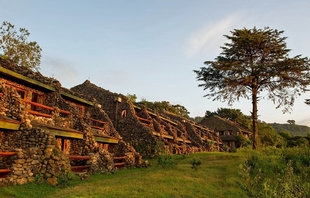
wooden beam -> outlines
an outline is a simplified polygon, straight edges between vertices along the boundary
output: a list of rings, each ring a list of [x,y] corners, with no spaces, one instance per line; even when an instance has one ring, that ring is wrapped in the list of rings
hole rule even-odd
[[[89,160],[90,158],[90,156],[69,156],[67,157],[71,160]]]
[[[52,110],[53,112],[54,108],[48,106],[38,103],[23,99],[22,101],[24,101],[26,103],[36,106],[41,107],[45,109]]]
[[[0,169],[0,173],[9,173],[13,171],[9,169]]]
[[[171,121],[171,120],[166,118],[159,115],[159,118],[168,122],[176,126],[179,125],[175,122]],[[146,110],[147,112],[148,113],[154,116],[156,116],[158,115],[148,110]],[[135,105],[133,105],[135,109],[137,109],[141,110],[142,108]]]
[[[173,140],[174,139],[173,136],[163,134],[162,137],[164,137],[164,138]]]
[[[12,156],[16,154],[15,152],[0,152],[0,156]]]
[[[114,166],[122,166],[126,165],[126,162],[123,162],[119,163],[114,163]]]
[[[96,126],[92,126],[90,127],[96,129],[101,130],[105,130],[105,128],[100,127]]]
[[[123,157],[115,157],[112,159],[117,160],[126,159],[128,157],[124,156],[121,156]]]
[[[90,167],[86,165],[84,166],[71,166],[71,170],[74,172],[79,172],[84,170],[85,169],[89,168]]]
[[[14,123],[13,121],[5,120],[0,119],[0,128],[4,129],[13,130],[19,130],[20,126],[20,123],[16,122],[18,123]]]
[[[91,102],[86,100],[73,95],[65,92],[63,91],[60,92],[61,94],[62,95],[75,101],[79,101],[78,102],[92,106],[95,105]]]
[[[111,143],[116,144],[120,141],[119,140],[115,138],[103,137],[95,136],[95,140],[98,142],[103,143]]]
[[[27,77],[20,74],[7,69],[1,66],[0,67],[0,72],[5,74],[11,77],[13,77],[26,82],[36,86],[38,86],[47,90],[51,91],[55,91],[57,90],[53,87],[45,84],[33,79]]]
[[[31,110],[27,110],[29,113],[35,115],[44,117],[51,118],[52,116],[48,114],[42,113],[35,111]]]
[[[45,127],[40,127],[43,128],[51,132],[56,136],[66,137],[78,139],[83,139],[83,133],[78,131],[74,131],[64,130],[51,128]]]
[[[103,124],[107,124],[107,122],[99,121],[101,120],[96,120],[92,118],[89,119],[92,121],[97,122]]]

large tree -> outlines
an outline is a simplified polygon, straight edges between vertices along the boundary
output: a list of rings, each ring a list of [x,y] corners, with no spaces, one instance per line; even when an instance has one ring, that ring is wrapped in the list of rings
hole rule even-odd
[[[17,30],[14,25],[13,25],[8,22],[4,21],[0,28],[0,57],[9,59],[15,63],[20,66],[24,66],[33,69],[38,70],[39,68],[41,56],[41,49],[39,45],[35,42],[29,42],[28,39],[30,34],[29,31],[24,28],[20,28]]]
[[[199,85],[210,92],[205,95],[216,100],[226,101],[230,104],[241,98],[252,99],[252,111],[253,149],[257,148],[258,144],[257,109],[257,104],[262,94],[276,104],[278,109],[282,105],[284,113],[290,110],[296,96],[306,91],[310,81],[310,63],[308,58],[300,55],[293,57],[289,57],[290,48],[288,49],[285,42],[286,38],[282,36],[283,32],[278,30],[269,28],[259,29],[254,27],[253,29],[235,29],[231,31],[231,35],[223,35],[230,41],[225,43],[219,56],[216,57],[214,61],[205,61],[206,67],[201,67],[200,70],[193,70],[197,75],[197,80],[203,83]]]

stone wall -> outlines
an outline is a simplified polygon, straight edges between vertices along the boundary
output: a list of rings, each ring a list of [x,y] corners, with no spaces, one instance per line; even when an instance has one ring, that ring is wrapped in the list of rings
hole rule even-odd
[[[0,178],[0,183],[5,184],[24,184],[28,182],[33,182],[38,175],[43,179],[54,178],[58,178],[69,173],[70,168],[70,164],[65,154],[56,146],[57,142],[54,135],[49,132],[42,129],[35,128],[25,129],[22,131],[1,131],[0,151],[5,152],[15,152],[16,154],[12,156],[2,156],[0,163],[0,169],[10,169],[13,171],[5,178]]]

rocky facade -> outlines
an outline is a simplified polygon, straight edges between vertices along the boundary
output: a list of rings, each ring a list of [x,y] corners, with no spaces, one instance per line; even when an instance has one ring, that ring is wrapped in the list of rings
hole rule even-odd
[[[0,169],[10,169],[12,172],[5,178],[0,178],[0,183],[5,184],[24,184],[28,182],[33,182],[38,175],[43,179],[54,178],[58,178],[69,173],[70,167],[70,163],[68,159],[60,149],[56,145],[56,140],[54,135],[42,129],[31,128],[20,131],[1,131],[0,151],[5,152],[14,152],[15,154],[11,156],[1,156],[0,165]]]
[[[88,173],[108,173],[113,172],[115,168],[113,158],[120,156],[127,156],[127,167],[142,166],[142,157],[131,145],[123,141],[121,136],[115,129],[112,122],[104,111],[97,102],[89,97],[83,97],[85,99],[93,101],[95,105],[83,108],[83,114],[79,104],[74,105],[60,94],[64,90],[59,82],[54,79],[47,78],[38,73],[30,71],[28,69],[15,66],[8,64],[5,67],[18,73],[47,84],[54,87],[56,91],[43,92],[10,79],[0,77],[0,119],[10,121],[18,122],[20,126],[18,130],[12,130],[0,129],[0,162],[0,169],[10,171],[5,178],[0,178],[0,184],[23,184],[41,178],[53,184],[57,183],[57,180],[69,174],[71,168],[75,166],[87,166]],[[26,101],[32,101],[33,93],[40,95],[44,95],[44,105],[50,107],[49,109],[38,107],[40,113],[51,116],[39,116],[30,112],[29,110],[36,111],[30,103]],[[60,137],[51,132],[49,128],[56,130],[73,130],[78,131],[83,135],[83,139],[67,138]],[[94,136],[99,137],[108,138],[112,137],[120,140],[116,144],[110,144],[109,147],[102,147],[103,144],[96,141]],[[69,155],[90,156],[89,160],[69,160]],[[93,128],[94,123],[93,119],[102,121],[103,126]],[[9,152],[15,154],[5,156]],[[2,60],[0,60],[1,66],[4,66]],[[80,97],[80,94],[73,95]],[[72,91],[68,90],[71,95]]]
[[[119,94],[113,93],[96,86],[88,81],[86,81],[82,84],[72,88],[71,90],[78,93],[85,95],[91,96],[96,99],[96,101],[107,114],[112,121],[115,128],[118,132],[123,138],[125,142],[130,143],[141,155],[146,156],[152,156],[155,151],[156,139],[152,134],[152,130],[148,127],[144,125],[140,122],[135,114],[134,106],[133,105],[126,96]],[[124,112],[126,112],[126,116],[125,117]]]
[[[126,142],[130,143],[141,154],[145,156],[154,156],[156,153],[156,146],[159,142],[163,142],[167,153],[182,154],[212,150],[220,150],[220,141],[218,137],[209,130],[202,130],[194,126],[193,123],[178,116],[169,113],[160,115],[154,113],[150,114],[148,110],[143,107],[135,108],[134,104],[124,95],[113,93],[97,86],[87,81],[82,84],[74,87],[70,90],[81,94],[91,96],[96,99],[96,101],[108,115],[116,129]],[[168,118],[172,121],[163,118],[162,116]]]

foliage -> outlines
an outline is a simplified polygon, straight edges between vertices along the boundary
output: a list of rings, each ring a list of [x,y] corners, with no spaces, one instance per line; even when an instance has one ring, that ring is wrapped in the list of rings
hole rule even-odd
[[[64,173],[59,176],[57,181],[59,186],[60,186],[64,187],[69,185],[69,181],[76,180],[78,180],[78,176],[77,175],[76,176],[74,172],[70,171],[66,172],[68,173]]]
[[[191,163],[192,167],[191,165],[191,168],[197,171],[201,164],[201,160],[196,158],[193,158],[190,163]]]
[[[197,123],[200,123],[203,119],[205,117],[197,116],[193,118],[190,118],[191,120]]]
[[[285,124],[273,123],[269,125],[272,125],[273,127],[278,133],[282,131],[287,131],[291,133],[291,135],[296,136],[306,136],[308,132],[309,134],[310,132],[310,127],[301,125],[294,124]]]
[[[295,125],[295,120],[287,120],[287,123],[290,124]]]
[[[273,101],[278,107],[283,106],[283,112],[289,111],[294,102],[295,97],[306,91],[310,81],[310,63],[308,58],[304,58],[299,55],[292,58],[289,57],[290,49],[287,49],[285,41],[287,37],[282,37],[283,31],[279,31],[271,28],[258,29],[255,27],[252,29],[236,29],[231,31],[231,35],[224,35],[230,41],[225,43],[219,56],[213,61],[205,61],[206,67],[201,67],[200,70],[193,70],[197,75],[197,80],[203,83],[199,85],[210,92],[206,95],[216,100],[227,101],[231,104],[241,98],[252,99],[253,108],[252,112],[253,126],[252,126],[254,137],[253,148],[256,148],[258,142],[257,119],[257,103],[260,95],[263,91],[267,91],[267,98]]]
[[[135,103],[137,99],[137,98],[136,94],[127,94],[126,97],[133,103]]]
[[[258,123],[259,141],[260,145],[265,146],[272,146],[281,147],[285,146],[285,141],[283,137],[276,133],[275,129],[270,125],[266,123],[262,122],[261,122],[259,123]]]
[[[169,101],[165,101],[157,102],[158,101],[152,102],[148,101],[144,99],[137,103],[145,106],[157,112],[162,112],[167,111],[186,118],[189,118],[189,113],[190,113],[184,106],[177,104],[178,105],[173,105],[168,102]]]
[[[246,147],[250,145],[251,143],[251,141],[247,138],[242,135],[241,136],[240,134],[236,136],[236,146],[237,148],[242,147]]]
[[[279,132],[279,135],[283,137],[285,139],[287,147],[297,147],[295,146],[301,147],[305,147],[309,145],[309,143],[307,139],[303,137],[298,136],[294,136],[294,137],[289,133],[291,132],[286,131],[283,131]]]
[[[155,145],[142,143],[141,143],[136,142],[132,144],[137,152],[141,154],[142,156],[147,157],[153,157],[154,155],[154,153]]]
[[[2,58],[6,58],[12,61],[16,64],[20,66],[24,66],[33,69],[38,70],[40,65],[41,53],[42,50],[39,45],[35,42],[31,42],[27,41],[30,35],[29,31],[24,28],[20,28],[19,30],[16,30],[14,25],[13,25],[8,22],[4,21],[0,27],[0,55]]]
[[[164,142],[160,141],[158,141],[155,146],[154,148],[155,150],[155,155],[158,156],[164,154],[165,152]]]
[[[282,131],[278,132],[279,135],[286,139],[288,139],[292,137],[291,133],[288,131]]]
[[[272,147],[266,147],[259,151],[251,151],[245,162],[241,167],[241,175],[243,179],[241,183],[242,189],[246,192],[249,197],[309,197],[310,193],[309,187],[310,185],[310,148],[299,148],[299,147],[283,149],[279,149]]]
[[[157,155],[157,159],[158,165],[162,167],[163,168],[172,168],[176,166],[176,162],[174,160],[171,155],[170,156],[166,150],[165,152],[158,156]]]
[[[287,146],[290,147],[305,147],[309,145],[309,143],[307,139],[303,137],[293,137],[288,139],[287,140]]]

